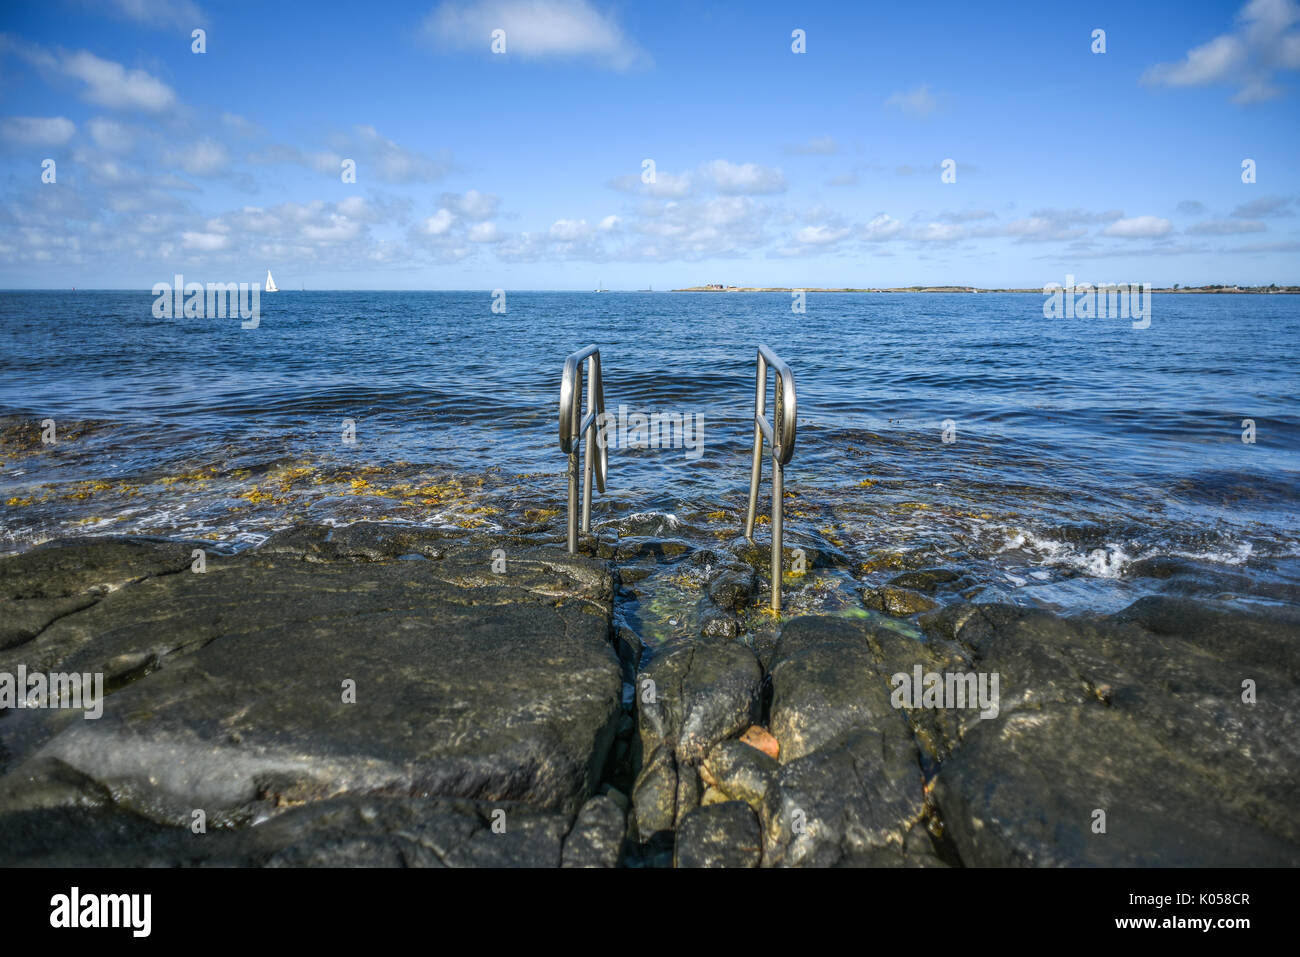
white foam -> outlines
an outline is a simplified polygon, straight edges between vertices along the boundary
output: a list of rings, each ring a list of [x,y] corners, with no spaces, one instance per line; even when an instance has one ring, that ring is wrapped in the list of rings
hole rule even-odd
[[[1112,542],[1085,551],[1070,543],[1017,528],[996,552],[1025,551],[1032,555],[1034,564],[1072,568],[1090,577],[1105,579],[1119,579],[1134,562],[1160,557],[1173,557],[1225,565],[1242,565],[1254,556],[1254,545],[1249,542],[1229,543],[1220,548],[1199,551],[1157,546],[1139,546],[1133,543]],[[1037,577],[1047,578],[1047,574],[1032,573]]]

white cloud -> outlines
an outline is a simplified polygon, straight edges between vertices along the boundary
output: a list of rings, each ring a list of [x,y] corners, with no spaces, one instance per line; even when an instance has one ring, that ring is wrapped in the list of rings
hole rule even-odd
[[[556,221],[550,228],[548,236],[551,240],[562,242],[576,242],[586,240],[592,235],[592,231],[585,220],[577,221],[565,219]]]
[[[722,159],[718,159],[706,165],[704,171],[720,192],[733,195],[748,195],[767,194],[785,191],[786,182],[781,169],[760,166],[754,163],[734,164]]]
[[[109,108],[137,110],[155,113],[165,112],[175,107],[178,101],[174,91],[162,81],[139,69],[128,70],[120,63],[102,59],[85,50],[61,55],[56,62],[56,68],[65,74],[80,80],[86,85],[83,95],[87,100]]]
[[[691,174],[674,174],[664,171],[657,171],[653,182],[645,183],[640,174],[627,174],[611,180],[608,185],[618,191],[631,193],[640,192],[653,197],[664,199],[681,199],[690,194],[693,184]]]
[[[425,21],[425,31],[442,46],[490,53],[493,30],[505,30],[506,51],[502,59],[516,56],[527,59],[566,58],[585,59],[616,70],[625,70],[648,64],[649,56],[629,39],[611,13],[603,13],[585,0],[480,0],[476,2],[443,2]]]
[[[116,163],[101,153],[91,153],[82,163],[89,175],[53,189],[35,186],[27,196],[16,194],[7,209],[21,225],[11,225],[0,215],[0,242],[23,243],[21,250],[8,264],[41,262],[41,253],[82,273],[93,262],[108,276],[127,276],[138,262],[165,269],[170,261],[202,262],[205,267],[220,267],[230,277],[256,263],[282,264],[286,273],[301,268],[343,274],[376,262],[410,262],[426,251],[446,262],[455,254],[414,242],[408,246],[372,237],[366,223],[401,224],[412,201],[374,193],[364,198],[351,194],[337,203],[319,200],[303,203],[287,202],[268,208],[245,205],[211,217],[162,188],[155,172]],[[65,239],[59,246],[27,244],[23,230],[29,227]],[[112,180],[104,192],[90,187],[101,180]],[[112,174],[103,173],[104,167],[118,167]],[[259,280],[264,273],[247,276]]]
[[[463,194],[443,193],[439,200],[444,207],[453,211],[463,218],[473,222],[484,221],[492,218],[496,213],[500,202],[499,197],[472,189]]]
[[[335,243],[356,239],[362,231],[362,224],[343,215],[336,213],[330,215],[327,224],[305,224],[301,230],[301,235],[304,239],[313,242]]]
[[[862,230],[862,238],[868,241],[885,241],[899,235],[903,229],[902,223],[886,214],[882,214],[873,218]]]
[[[113,0],[114,5],[120,13],[133,20],[155,28],[184,27],[206,27],[204,14],[191,0]]]
[[[337,202],[335,207],[338,213],[351,219],[367,222],[380,222],[387,218],[393,207],[384,208],[382,204],[373,204],[364,197],[353,195]]]
[[[249,161],[260,164],[292,163],[309,167],[336,180],[341,175],[343,160],[349,159],[355,162],[358,182],[375,181],[396,184],[431,182],[441,179],[454,168],[449,152],[443,151],[436,157],[403,147],[379,133],[374,126],[359,125],[347,132],[336,132],[328,138],[330,149],[306,154],[296,147],[283,144],[271,144],[249,157]]]
[[[1117,220],[1102,230],[1102,235],[1126,238],[1154,238],[1164,236],[1172,230],[1172,223],[1167,219],[1147,215]]]
[[[927,116],[936,110],[937,102],[930,92],[928,85],[923,85],[913,90],[905,92],[896,92],[887,99],[885,105],[899,110],[907,114],[920,117]]]
[[[944,212],[937,218],[943,221],[957,223],[978,221],[997,218],[996,214],[990,210],[980,209],[970,209],[966,210]]]
[[[504,238],[494,222],[485,222],[474,225],[468,232],[468,238],[470,242],[481,243],[494,243],[499,242]]]
[[[748,197],[715,197],[704,202],[668,202],[659,207],[645,208],[643,217],[633,224],[632,229],[639,237],[624,252],[632,258],[660,261],[682,258],[695,259],[721,255],[734,255],[744,249],[760,247],[766,239],[762,225],[770,210]]]
[[[1181,87],[1226,84],[1238,87],[1232,101],[1243,105],[1277,97],[1283,91],[1272,81],[1276,72],[1300,69],[1300,31],[1292,29],[1300,18],[1300,7],[1292,0],[1252,0],[1238,12],[1236,31],[1219,35],[1189,51],[1181,61],[1153,65],[1142,74],[1142,82],[1151,85]]]
[[[622,222],[621,218],[616,215],[611,214],[603,218],[599,224],[599,228],[603,231],[612,231],[618,228]]]
[[[223,250],[229,245],[229,237],[218,233],[208,232],[184,231],[181,237],[182,245],[188,248],[203,252],[209,252]]]
[[[359,153],[380,180],[387,183],[427,182],[442,178],[451,168],[450,159],[435,160],[417,151],[409,150],[382,136],[373,126],[362,125],[355,128],[354,153]],[[336,165],[333,170],[336,175],[339,169]],[[349,158],[357,158],[352,153]]]
[[[1087,232],[1086,226],[1070,225],[1073,221],[1069,212],[1050,215],[1055,211],[1044,211],[1047,215],[1037,214],[1011,221],[997,226],[980,228],[975,235],[990,236],[1012,237],[1022,242],[1057,241],[1082,238]]]
[[[424,221],[423,228],[427,234],[437,236],[445,235],[451,228],[454,218],[452,213],[445,208],[440,208],[435,214]]]
[[[97,117],[88,122],[87,127],[92,138],[99,147],[108,151],[121,153],[130,152],[134,147],[136,140],[136,133],[131,127],[113,120],[102,117]]]
[[[0,138],[28,144],[57,146],[67,143],[75,133],[76,128],[73,122],[64,117],[7,117],[0,121]]]
[[[1063,225],[1103,223],[1110,223],[1122,218],[1124,213],[1120,210],[1109,210],[1097,213],[1077,208],[1062,209],[1054,208],[1045,208],[1032,211],[1030,217],[1052,220]]]
[[[1241,64],[1245,56],[1245,46],[1236,36],[1222,35],[1189,51],[1183,61],[1177,63],[1161,64],[1150,67],[1144,74],[1144,80],[1151,83],[1173,86],[1190,86],[1225,81]]]
[[[212,140],[204,139],[182,149],[168,150],[164,157],[167,163],[178,166],[186,172],[196,176],[214,176],[223,172],[229,167],[230,157],[224,147]]]
[[[929,242],[948,243],[962,238],[966,235],[964,227],[955,224],[932,222],[920,226],[909,228],[906,232],[906,238],[919,242]]]
[[[828,245],[838,242],[850,234],[850,230],[846,227],[836,228],[828,226],[809,226],[798,231],[795,236],[796,241],[802,244],[813,245]]]

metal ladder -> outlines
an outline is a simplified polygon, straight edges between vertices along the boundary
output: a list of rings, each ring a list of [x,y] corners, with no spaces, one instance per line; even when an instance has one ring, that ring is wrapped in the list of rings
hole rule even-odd
[[[579,529],[589,535],[593,473],[600,492],[604,495],[607,470],[607,429],[599,348],[593,345],[571,353],[565,360],[560,393],[559,430],[560,447],[569,457],[567,470],[569,497],[567,524],[567,550],[576,554]],[[752,467],[744,535],[752,542],[756,518],[758,489],[761,477],[764,438],[772,447],[772,493],[771,608],[780,612],[783,574],[783,507],[784,467],[792,459],[797,431],[797,399],[792,370],[765,344],[758,345],[754,422],[755,426]],[[774,422],[766,419],[767,373],[770,367],[774,373]],[[582,488],[581,525],[578,518],[578,497],[579,445],[586,438]],[[582,411],[584,359],[587,363],[586,412]]]
[[[772,447],[772,484],[771,609],[780,612],[783,574],[783,507],[784,467],[792,458],[796,438],[797,404],[794,380],[790,368],[767,346],[761,343],[758,347],[754,421],[755,425],[753,456],[747,514],[744,532],[745,537],[752,542],[756,517],[758,489],[761,477],[763,442],[765,437]],[[774,422],[770,424],[766,417],[767,373],[769,366],[774,372]]]
[[[568,490],[567,549],[570,554],[576,553],[578,540],[578,462],[580,441],[585,436],[586,444],[583,474],[581,529],[584,534],[590,533],[593,470],[600,493],[605,494],[607,466],[606,420],[599,350],[597,346],[592,345],[569,354],[565,362],[560,392],[559,429],[560,448],[568,455]],[[585,358],[587,362],[586,414],[582,414],[583,380],[582,363]]]

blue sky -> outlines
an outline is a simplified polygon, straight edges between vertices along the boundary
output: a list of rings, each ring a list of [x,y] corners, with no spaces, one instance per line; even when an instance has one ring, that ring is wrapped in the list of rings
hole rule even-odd
[[[601,0],[300,4],[150,0],[49,0],[0,11],[0,287],[149,287],[179,272],[196,281],[259,281],[270,267],[282,287],[385,289],[561,289],[673,287],[711,282],[792,286],[951,284],[1036,287],[1055,281],[1300,283],[1300,6],[1290,0],[1242,3],[914,4],[606,3]],[[1255,160],[1256,183],[1242,183],[1242,160]],[[205,29],[206,53],[193,53],[193,29]],[[505,53],[491,52],[493,29],[505,30]],[[356,183],[342,182],[341,163],[355,161]],[[55,183],[42,182],[43,160],[55,160]],[[806,53],[793,53],[793,30],[805,31]],[[1105,53],[1093,53],[1093,30],[1105,30]],[[940,176],[947,159],[955,163],[955,183]]]

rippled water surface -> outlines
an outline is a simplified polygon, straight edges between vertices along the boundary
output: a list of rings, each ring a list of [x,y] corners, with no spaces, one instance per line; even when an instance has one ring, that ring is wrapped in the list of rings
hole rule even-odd
[[[558,385],[564,356],[592,342],[601,347],[609,411],[682,413],[702,421],[703,448],[610,449],[609,495],[597,498],[595,521],[604,536],[682,541],[698,550],[734,540],[743,516],[751,445],[755,345],[769,343],[795,371],[799,406],[797,449],[787,473],[787,544],[814,549],[817,572],[790,583],[793,609],[851,605],[858,589],[909,568],[944,566],[963,572],[964,597],[1032,602],[1059,609],[1114,608],[1164,584],[1159,561],[1194,570],[1195,591],[1295,602],[1300,568],[1300,415],[1300,297],[1156,295],[1150,328],[1136,331],[1123,319],[1043,319],[1040,295],[810,294],[806,315],[792,314],[789,294],[508,293],[506,315],[493,314],[490,293],[285,292],[261,296],[261,326],[247,331],[231,319],[155,319],[147,292],[0,293],[0,551],[16,551],[54,536],[130,532],[212,540],[219,547],[241,548],[292,522],[373,519],[561,533],[565,463],[557,438]],[[692,625],[648,612],[654,598],[691,585],[679,574],[642,593],[652,631]],[[57,444],[41,444],[42,422],[54,419]],[[1256,442],[1242,442],[1245,419],[1253,420]],[[343,442],[346,418],[355,424],[356,442]],[[943,442],[943,421],[952,420],[956,441]]]

